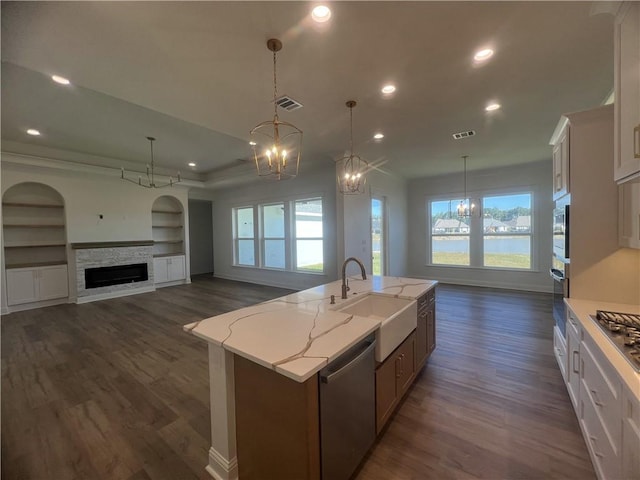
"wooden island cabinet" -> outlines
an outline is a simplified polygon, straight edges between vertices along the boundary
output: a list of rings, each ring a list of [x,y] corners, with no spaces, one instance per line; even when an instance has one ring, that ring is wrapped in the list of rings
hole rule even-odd
[[[435,281],[397,277],[375,277],[371,279],[351,279],[348,299],[339,299],[342,281],[335,281],[264,303],[229,312],[184,326],[185,331],[208,341],[212,439],[207,470],[212,477],[228,480],[244,479],[348,480],[394,413],[435,346]],[[393,305],[400,304],[395,313],[350,309],[369,294],[386,297]],[[392,350],[389,355],[377,352],[376,347],[386,342]]]

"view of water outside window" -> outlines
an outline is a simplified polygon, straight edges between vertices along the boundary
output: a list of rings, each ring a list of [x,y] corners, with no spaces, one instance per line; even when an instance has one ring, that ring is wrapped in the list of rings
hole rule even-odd
[[[470,228],[468,222],[468,218],[459,218],[457,215],[457,207],[461,200],[459,199],[452,199],[448,200],[438,201],[431,202],[431,264],[456,265],[461,265],[468,266],[470,262],[469,244],[470,238]]]
[[[531,194],[518,194],[488,197],[483,197],[483,224],[484,266],[523,269],[531,269]]]
[[[255,265],[255,251],[254,244],[255,240],[254,233],[254,210],[252,206],[245,208],[240,208],[236,209],[236,244],[237,264],[242,265]]]
[[[472,238],[474,245],[482,246],[482,250],[478,249],[478,258],[474,260],[474,266],[479,266],[518,269],[531,269],[532,261],[531,255],[532,241],[532,214],[531,210],[532,196],[529,192],[511,195],[489,196],[482,198],[482,231],[475,227],[480,225],[478,217],[473,221],[468,217],[458,217],[457,209],[460,199],[443,200],[431,202],[431,263],[441,265],[454,265],[467,266],[471,264],[470,242]]]
[[[296,269],[323,272],[323,232],[322,199],[310,199],[310,200],[295,201],[295,230],[296,252]]]
[[[286,265],[285,250],[285,230],[284,203],[277,203],[279,204],[267,205],[262,206],[263,242],[263,262],[265,267],[284,269]]]

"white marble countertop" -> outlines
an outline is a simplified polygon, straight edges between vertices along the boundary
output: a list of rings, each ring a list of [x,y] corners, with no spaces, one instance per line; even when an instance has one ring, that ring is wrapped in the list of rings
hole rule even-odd
[[[629,363],[602,330],[590,316],[596,314],[596,310],[602,310],[627,313],[640,314],[640,305],[622,304],[583,300],[573,298],[569,298],[564,300],[579,319],[583,327],[589,335],[596,343],[617,371],[627,387],[636,397],[640,402],[640,374]]]
[[[366,280],[349,276],[350,291],[346,300],[341,299],[341,280],[336,281],[269,301],[185,325],[184,330],[198,337],[282,374],[299,382],[305,381],[352,346],[379,328],[381,321],[368,317],[360,317],[337,311],[343,304],[360,295],[372,292],[412,299],[417,298],[435,286],[438,282],[420,279],[375,276]],[[330,304],[330,295],[335,295],[335,305]]]

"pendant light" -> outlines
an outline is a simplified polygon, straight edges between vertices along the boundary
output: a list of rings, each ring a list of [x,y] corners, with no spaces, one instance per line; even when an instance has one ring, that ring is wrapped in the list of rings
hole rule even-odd
[[[169,177],[169,183],[159,184],[155,182],[153,147],[153,143],[156,139],[150,136],[146,139],[150,141],[151,162],[151,166],[147,165],[146,168],[146,179],[143,183],[142,177],[139,175],[137,181],[126,177],[124,168],[121,169],[121,179],[125,180],[145,188],[163,188],[168,186],[172,186],[177,183],[181,182],[180,171],[177,172],[177,180],[175,180],[171,177]]]
[[[460,202],[457,208],[457,213],[459,217],[468,217],[472,216],[475,212],[475,204],[471,203],[469,208],[467,204],[468,199],[467,196],[467,161],[468,155],[462,156],[464,163],[464,197]]]
[[[350,134],[349,155],[345,156],[340,160],[337,169],[337,180],[339,189],[341,193],[347,195],[364,193],[365,189],[366,179],[365,175],[369,168],[368,163],[359,156],[353,153],[353,109],[356,105],[356,101],[350,100],[345,103],[350,111]]]
[[[278,116],[276,98],[277,100],[276,54],[282,47],[282,43],[277,39],[269,39],[266,47],[273,52],[273,80],[274,88],[273,92],[274,114],[273,119],[260,123],[250,131],[252,145],[258,176],[277,180],[283,180],[295,178],[298,172],[302,142],[302,131],[294,125],[280,120]]]

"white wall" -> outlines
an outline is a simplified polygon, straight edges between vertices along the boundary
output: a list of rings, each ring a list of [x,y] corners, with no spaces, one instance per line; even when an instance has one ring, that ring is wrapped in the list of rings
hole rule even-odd
[[[296,179],[281,181],[260,180],[249,185],[221,190],[212,193],[214,222],[213,229],[215,277],[301,290],[332,281],[337,278],[336,262],[336,222],[335,179],[332,168],[324,168],[313,171],[304,171],[301,165],[301,172]],[[238,206],[313,197],[323,197],[324,270],[324,274],[302,273],[233,265],[233,246],[232,209]]]
[[[448,283],[473,285],[546,292],[552,291],[552,281],[549,276],[552,254],[552,164],[550,160],[530,164],[487,170],[467,172],[467,195],[473,197],[485,194],[495,194],[530,191],[534,194],[533,209],[533,226],[535,230],[532,257],[533,269],[529,271],[520,271],[462,267],[428,266],[428,234],[427,203],[430,199],[463,197],[463,178],[461,174],[448,175],[414,180],[409,182],[409,276],[433,279]]]
[[[120,179],[116,170],[112,176],[101,173],[92,173],[90,168],[74,168],[74,164],[67,164],[65,168],[59,168],[61,162],[51,162],[58,167],[50,168],[46,166],[49,159],[38,159],[6,153],[1,153],[1,184],[2,196],[11,186],[24,182],[35,182],[47,185],[56,190],[64,199],[67,243],[152,240],[151,215],[152,206],[157,197],[165,195],[172,195],[181,203],[184,210],[184,223],[187,279],[190,278],[189,263],[188,189],[179,185],[161,189],[146,189]],[[74,253],[68,246],[67,259]],[[71,286],[75,286],[75,277],[69,280]],[[4,251],[2,265],[4,270]],[[95,169],[101,172],[106,169]]]

